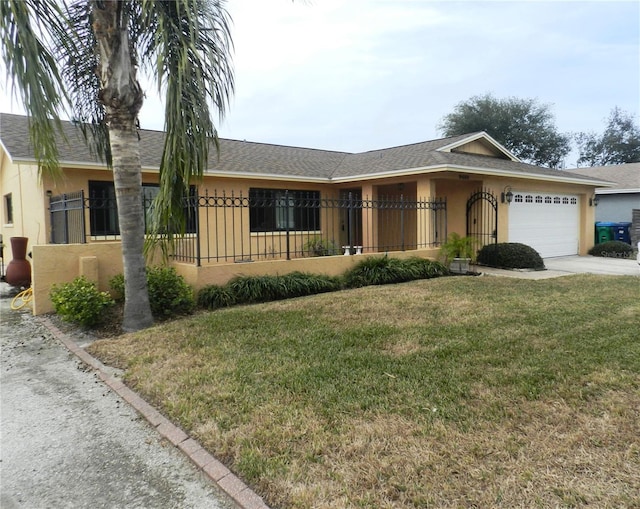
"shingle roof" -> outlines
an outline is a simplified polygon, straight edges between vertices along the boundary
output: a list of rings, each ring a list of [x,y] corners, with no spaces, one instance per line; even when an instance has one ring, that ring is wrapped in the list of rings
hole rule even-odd
[[[559,179],[589,183],[595,178],[574,173],[570,174],[505,159],[464,153],[444,151],[442,149],[470,138],[477,137],[478,133],[464,135],[360,153],[353,153],[305,148],[225,139],[220,139],[220,155],[211,149],[207,173],[289,177],[328,180],[344,179],[387,174],[398,171],[440,167],[450,167],[503,172],[514,175],[537,175],[543,178]],[[29,140],[26,116],[0,113],[0,141],[13,160],[33,161],[33,153]],[[71,122],[63,122],[67,142],[60,141],[60,159],[62,164],[101,164],[87,149],[78,129]],[[141,161],[143,168],[159,168],[165,133],[160,131],[140,130]]]
[[[592,167],[588,167],[565,170],[575,174],[582,175],[599,180],[603,180],[615,183],[611,189],[640,189],[640,162],[636,163]]]

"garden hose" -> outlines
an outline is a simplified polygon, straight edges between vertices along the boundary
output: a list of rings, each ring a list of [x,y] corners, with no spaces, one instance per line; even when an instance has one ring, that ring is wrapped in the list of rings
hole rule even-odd
[[[11,303],[11,310],[17,310],[21,309],[28,304],[30,307],[33,297],[33,293],[32,286],[18,293],[12,300]]]

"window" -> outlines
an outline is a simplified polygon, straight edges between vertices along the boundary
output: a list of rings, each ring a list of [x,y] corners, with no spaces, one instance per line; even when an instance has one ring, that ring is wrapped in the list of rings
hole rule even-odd
[[[91,235],[96,236],[116,235],[120,234],[118,222],[115,190],[113,182],[97,181],[89,181],[89,198],[90,220],[90,229]]]
[[[567,197],[563,197],[562,199],[562,203],[566,205],[567,204],[569,204],[569,199]]]
[[[115,190],[113,182],[96,181],[89,181],[90,225],[91,235],[96,236],[119,235],[120,233],[118,222],[117,207],[115,194]],[[146,224],[149,225],[148,218],[153,205],[153,200],[157,195],[159,191],[159,185],[155,184],[143,184],[143,199],[145,219]],[[187,220],[186,233],[194,233],[196,230],[196,221],[195,210],[187,205],[185,205],[185,212]],[[195,196],[195,187],[191,185],[190,192],[191,197]]]
[[[316,231],[320,229],[320,193],[316,191],[291,191],[276,189],[270,189],[250,188],[249,193],[250,219],[250,232],[284,231],[288,230],[301,231]]]
[[[543,197],[538,195],[538,196],[535,197],[535,203],[543,203]]]
[[[147,232],[151,227],[152,213],[154,206],[154,199],[158,196],[160,189],[158,184],[143,184],[142,192],[143,194],[143,202],[146,228]],[[196,233],[196,221],[197,207],[195,198],[196,196],[196,190],[195,186],[190,186],[189,195],[189,204],[185,204],[183,211],[186,223],[185,233]]]
[[[554,197],[554,204],[560,204],[561,202],[561,201],[560,197]]]
[[[552,202],[552,198],[550,196],[546,196],[545,199],[545,204],[551,204]]]
[[[571,199],[571,203],[572,205],[576,205],[577,203],[577,198],[573,197]]]
[[[13,224],[13,210],[12,195],[11,193],[4,195],[5,217],[5,224]]]
[[[528,203],[533,203],[533,197],[530,195],[526,195],[525,198],[525,202]]]
[[[521,203],[523,200],[523,196],[520,194],[516,194],[514,199],[516,203]]]

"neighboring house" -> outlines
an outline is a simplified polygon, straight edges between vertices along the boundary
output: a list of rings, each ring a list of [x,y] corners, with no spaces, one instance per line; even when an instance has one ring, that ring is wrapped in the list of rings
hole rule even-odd
[[[612,182],[613,186],[606,188],[597,188],[595,192],[598,199],[598,203],[595,213],[595,220],[599,222],[632,222],[633,210],[640,209],[640,162],[624,164],[571,169],[567,171],[573,174],[580,174],[595,179]]]
[[[190,213],[187,237],[176,253],[175,260],[198,266],[234,262],[301,258],[319,254],[388,252],[414,250],[432,256],[449,232],[475,236],[480,244],[496,242],[522,242],[535,248],[543,257],[585,254],[593,244],[594,207],[589,205],[595,190],[609,184],[600,178],[542,168],[520,162],[514,155],[484,132],[359,153],[350,153],[221,139],[219,158],[213,149],[203,180],[194,183],[187,209]],[[119,239],[111,171],[88,152],[73,124],[65,123],[67,143],[60,143],[60,158],[65,178],[57,183],[46,177],[40,180],[30,145],[26,117],[0,113],[0,191],[3,201],[0,219],[3,237],[29,236],[31,246],[55,243],[99,243]],[[152,198],[157,191],[158,171],[164,136],[163,132],[140,130],[140,143],[145,197]]]

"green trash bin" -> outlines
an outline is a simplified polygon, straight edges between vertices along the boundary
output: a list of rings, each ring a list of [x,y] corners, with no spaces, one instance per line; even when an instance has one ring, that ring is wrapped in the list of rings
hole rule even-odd
[[[617,223],[607,222],[595,222],[595,243],[598,244],[614,240],[614,229],[617,225]]]

